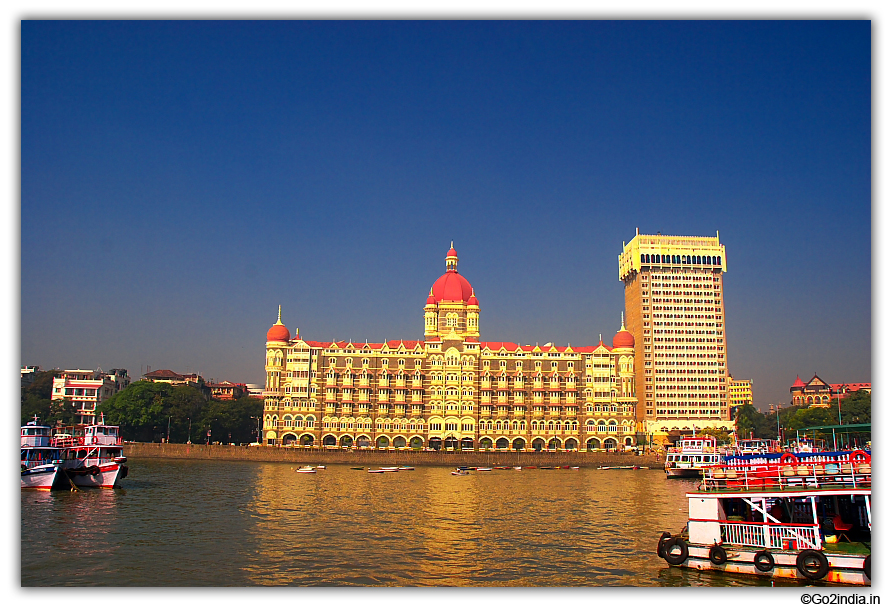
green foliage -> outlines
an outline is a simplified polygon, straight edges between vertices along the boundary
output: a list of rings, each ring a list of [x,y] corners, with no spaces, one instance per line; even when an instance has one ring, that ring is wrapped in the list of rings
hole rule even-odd
[[[709,436],[715,438],[719,445],[731,443],[731,437],[729,432],[720,428],[706,428],[698,432],[703,436]]]
[[[211,430],[211,441],[242,443],[255,441],[256,437],[257,418],[262,415],[263,401],[246,397],[235,401],[207,400],[199,389],[191,386],[173,386],[167,383],[140,381],[132,384],[100,405],[97,410],[105,412],[107,422],[121,426],[124,439],[142,442],[156,442],[169,437],[171,442],[204,442],[208,441],[207,430]]]
[[[73,424],[76,420],[76,410],[71,400],[57,401],[51,400],[53,378],[58,375],[59,370],[36,372],[33,382],[21,390],[21,406],[20,411],[22,424],[33,420],[36,415],[40,422],[47,425],[53,425],[57,422],[67,425]]]

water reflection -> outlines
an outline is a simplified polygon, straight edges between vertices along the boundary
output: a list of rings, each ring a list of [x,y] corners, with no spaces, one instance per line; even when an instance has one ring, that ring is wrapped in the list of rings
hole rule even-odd
[[[22,492],[22,582],[23,586],[68,585],[157,586],[329,585],[378,586],[622,586],[755,585],[764,581],[670,568],[654,553],[660,532],[680,530],[688,519],[685,493],[696,483],[667,481],[660,470],[503,470],[451,477],[447,468],[423,468],[398,473],[372,474],[336,465],[315,474],[296,474],[290,464],[172,460],[135,461],[123,491]]]

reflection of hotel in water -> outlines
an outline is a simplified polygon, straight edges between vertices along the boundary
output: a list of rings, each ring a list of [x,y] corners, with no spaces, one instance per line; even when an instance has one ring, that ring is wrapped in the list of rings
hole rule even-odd
[[[600,341],[597,346],[520,345],[508,342],[479,342],[480,305],[469,282],[457,272],[457,252],[451,248],[446,258],[446,271],[431,287],[424,309],[424,340],[375,343],[323,342],[304,340],[296,333],[293,338],[280,319],[267,332],[264,437],[265,444],[308,444],[398,447],[543,449],[548,448],[610,448],[636,445],[635,413],[634,337],[621,325],[610,347]]]

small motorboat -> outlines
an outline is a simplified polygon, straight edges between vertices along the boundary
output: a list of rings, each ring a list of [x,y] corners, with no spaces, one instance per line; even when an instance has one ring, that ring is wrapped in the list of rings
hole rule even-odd
[[[365,470],[365,467],[352,467],[349,469],[354,470]]]
[[[410,466],[400,466],[398,469],[401,471],[414,470],[414,467]]]
[[[383,473],[387,471],[383,469],[382,469],[368,469],[367,472],[370,473]]]
[[[295,470],[296,473],[315,473],[317,472],[316,468],[314,468],[310,466],[303,466],[303,467],[296,469]]]
[[[462,469],[460,468],[456,470],[451,472],[451,475],[460,476],[465,475],[469,475],[469,473],[466,469]]]
[[[319,465],[315,467],[319,470],[325,470],[326,468],[326,466],[324,465]]]
[[[494,469],[490,467],[476,467],[475,470],[478,471],[491,471]]]
[[[519,471],[524,469],[520,466],[515,466],[513,469]]]

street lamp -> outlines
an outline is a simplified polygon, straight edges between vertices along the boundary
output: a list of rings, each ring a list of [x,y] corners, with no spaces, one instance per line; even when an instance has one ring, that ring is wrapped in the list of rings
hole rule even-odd
[[[187,444],[191,444],[191,418],[188,418],[188,425],[187,440]]]

